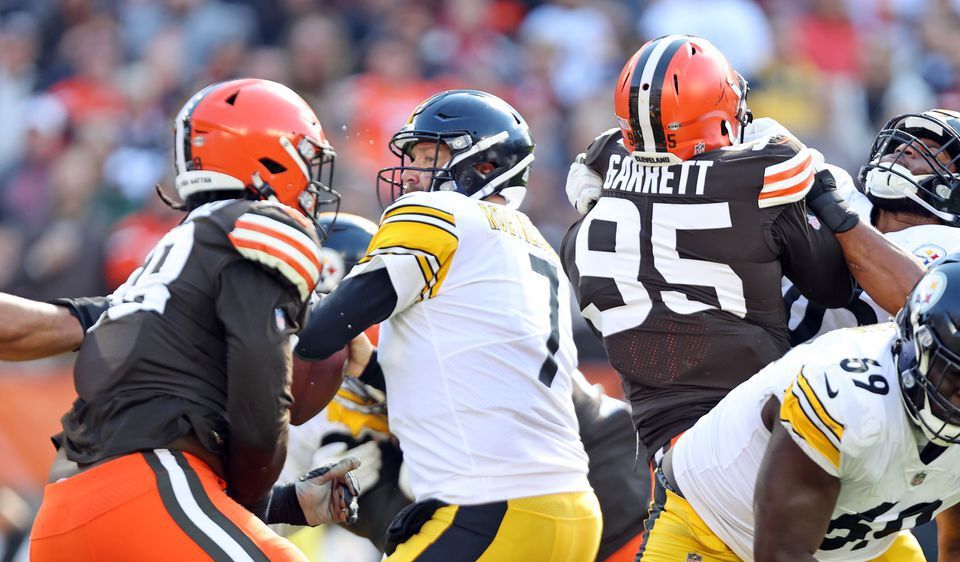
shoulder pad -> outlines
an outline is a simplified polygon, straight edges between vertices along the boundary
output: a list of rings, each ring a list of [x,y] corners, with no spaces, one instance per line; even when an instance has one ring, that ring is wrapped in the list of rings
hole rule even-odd
[[[860,457],[872,447],[877,446],[887,433],[886,397],[895,390],[896,381],[890,381],[879,363],[871,359],[857,358],[854,353],[843,359],[825,358],[806,363],[785,391],[781,405],[781,419],[801,448],[828,472],[836,476],[840,474],[843,457]]]
[[[927,268],[949,254],[960,252],[960,229],[951,226],[930,224],[914,226],[898,231],[884,234],[898,245],[910,251],[922,261]]]
[[[436,226],[447,227],[456,227],[455,211],[457,204],[470,200],[461,194],[454,192],[412,192],[399,198],[382,213],[381,220],[381,226],[387,219],[405,215],[432,217],[444,223]]]
[[[321,267],[319,250],[320,244],[314,228],[308,220],[296,210],[281,204],[265,201],[256,201],[237,217],[228,236],[235,249],[245,258],[261,265],[293,285],[299,293],[302,302],[306,302],[317,284]]]
[[[610,152],[616,152],[622,154],[628,153],[622,143],[622,131],[618,128],[612,128],[598,135],[586,151],[585,164],[603,177],[606,173]]]
[[[721,156],[716,159],[729,163],[740,162],[745,166],[749,165],[747,161],[762,168],[763,183],[758,198],[758,207],[764,208],[787,204],[802,200],[813,184],[819,154],[809,149],[792,136],[776,134],[762,137],[750,142],[720,149]]]

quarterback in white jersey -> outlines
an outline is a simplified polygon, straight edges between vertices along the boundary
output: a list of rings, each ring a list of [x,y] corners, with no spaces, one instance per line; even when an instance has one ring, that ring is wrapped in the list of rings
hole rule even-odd
[[[678,543],[699,560],[771,560],[906,561],[924,560],[917,544],[904,531],[927,522],[942,513],[951,518],[941,530],[941,550],[958,548],[953,506],[960,502],[960,351],[960,256],[949,256],[936,265],[918,282],[896,322],[842,330],[795,349],[738,387],[678,440],[659,468],[662,528],[656,518],[641,557],[642,562],[666,560]],[[676,521],[677,514],[685,515],[682,524]]]
[[[861,170],[860,179],[867,195],[858,192],[847,174],[834,172],[838,189],[862,216],[870,216],[872,225],[900,247],[915,254],[927,267],[946,255],[960,251],[960,197],[953,193],[952,186],[959,181],[957,165],[960,158],[960,112],[935,109],[919,114],[906,114],[893,118],[880,131],[873,145],[868,162]],[[786,278],[783,284],[784,299],[790,315],[789,324],[792,344],[796,345],[835,329],[885,321],[891,316],[863,292],[845,308],[829,309],[809,302]]]
[[[325,358],[371,324],[380,322],[380,348],[367,369],[382,369],[389,398],[389,429],[399,438],[416,503],[400,512],[388,532],[387,560],[540,560],[587,560],[595,557],[601,529],[599,506],[587,479],[588,463],[580,438],[572,399],[571,373],[577,365],[571,330],[568,284],[560,282],[560,259],[525,215],[511,208],[524,191],[534,145],[524,119],[504,101],[483,92],[460,90],[438,93],[416,108],[405,126],[391,139],[391,148],[401,159],[401,166],[382,170],[379,177],[404,194],[386,209],[364,259],[313,313],[296,349],[306,359]]]

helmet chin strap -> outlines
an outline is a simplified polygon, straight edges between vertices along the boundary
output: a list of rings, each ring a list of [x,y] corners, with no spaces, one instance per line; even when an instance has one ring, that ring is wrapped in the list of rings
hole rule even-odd
[[[943,421],[934,415],[930,408],[929,396],[924,391],[923,396],[923,406],[917,410],[921,423],[918,424],[926,437],[932,442],[941,446],[948,446],[953,443],[942,438],[955,440],[960,437],[960,427]],[[935,432],[930,428],[940,428]]]

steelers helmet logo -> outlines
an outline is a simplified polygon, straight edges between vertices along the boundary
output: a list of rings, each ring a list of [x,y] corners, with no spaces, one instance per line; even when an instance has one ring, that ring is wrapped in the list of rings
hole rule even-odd
[[[924,266],[929,266],[934,263],[947,254],[946,250],[939,246],[932,244],[926,244],[917,248],[913,253],[923,261]]]
[[[347,273],[343,256],[335,250],[321,246],[321,267],[319,276],[319,280],[316,291],[322,293],[329,293],[337,286]]]
[[[924,313],[937,303],[944,293],[947,283],[946,277],[942,272],[934,271],[923,277],[914,290],[911,299],[917,313]]]

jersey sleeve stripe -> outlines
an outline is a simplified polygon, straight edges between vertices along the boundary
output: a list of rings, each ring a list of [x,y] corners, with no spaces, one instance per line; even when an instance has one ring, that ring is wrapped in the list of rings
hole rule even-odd
[[[790,177],[804,172],[812,163],[812,155],[808,149],[802,148],[796,155],[785,161],[766,167],[764,171],[764,185],[774,183]]]
[[[293,228],[267,217],[252,215],[242,216],[236,221],[234,233],[240,230],[254,231],[277,239],[295,249],[316,267],[321,268],[321,262],[319,250],[316,244],[305,235]]]
[[[830,438],[827,433],[816,424],[811,416],[802,405],[794,383],[790,384],[784,396],[780,411],[780,417],[782,422],[789,425],[793,432],[824,458],[838,471],[840,466],[840,453],[839,448]]]
[[[452,258],[460,243],[454,228],[446,221],[427,215],[400,214],[384,220],[370,244],[367,254],[358,263],[366,263],[378,255],[397,255],[404,254],[423,257],[424,261],[418,260],[418,267],[426,274],[425,264],[429,270],[424,286],[418,290],[425,299],[436,296],[449,271]]]
[[[235,228],[231,235],[231,241],[236,245],[244,243],[254,243],[259,244],[261,249],[272,251],[279,256],[292,261],[304,271],[306,277],[310,279],[314,278],[319,279],[319,273],[322,269],[322,264],[311,256],[302,252],[297,246],[290,245],[271,234],[265,234],[261,232],[244,228]]]
[[[441,220],[452,226],[456,226],[455,217],[450,213],[436,208],[423,205],[408,204],[404,204],[387,209],[382,217],[381,221],[400,215],[412,214],[432,216]]]
[[[229,237],[240,254],[246,258],[277,270],[296,287],[302,300],[306,301],[319,279],[319,273],[313,275],[300,263],[293,257],[281,251],[274,244],[266,244],[253,240],[241,238],[231,233]]]
[[[443,220],[429,215],[424,215],[409,213],[398,215],[384,219],[381,223],[381,228],[387,225],[406,222],[413,223],[418,223],[431,225],[446,232],[455,238],[458,238],[456,229]]]
[[[801,372],[798,377],[797,381],[800,389],[809,404],[820,421],[832,434],[835,437],[838,444],[842,438],[844,426],[831,416],[819,398],[813,390],[805,376]]]
[[[763,208],[786,204],[798,201],[804,198],[815,180],[814,175],[812,172],[804,179],[802,183],[790,188],[776,192],[766,193],[761,193],[758,200],[758,207]]]

